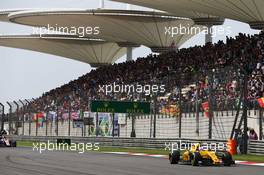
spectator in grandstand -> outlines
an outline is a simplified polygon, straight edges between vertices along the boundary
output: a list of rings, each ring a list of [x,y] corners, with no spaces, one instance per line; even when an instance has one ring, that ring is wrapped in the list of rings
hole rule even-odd
[[[258,140],[258,136],[254,129],[250,129],[249,134],[249,139],[252,140]]]
[[[121,84],[152,84],[158,82],[166,85],[167,93],[171,93],[178,86],[185,87],[196,84],[183,98],[183,102],[195,102],[197,94],[202,102],[208,100],[209,90],[209,75],[213,72],[217,76],[213,77],[214,98],[213,101],[216,107],[223,109],[232,106],[236,106],[236,102],[239,97],[241,87],[240,82],[242,75],[246,73],[249,77],[248,90],[249,88],[249,95],[248,99],[253,101],[257,98],[264,96],[264,33],[259,33],[261,34],[252,36],[240,34],[235,38],[226,38],[226,45],[222,40],[214,44],[210,43],[203,46],[197,46],[181,49],[176,52],[174,51],[157,55],[151,54],[144,58],[138,58],[137,60],[98,68],[70,83],[46,93],[40,98],[30,104],[31,108],[37,111],[42,111],[48,109],[58,109],[62,111],[70,107],[74,110],[88,110],[89,107],[88,102],[93,99],[128,100],[134,99],[143,101],[149,99],[149,96],[134,94],[111,94],[107,95],[103,93],[98,92],[99,85],[106,85],[114,83]],[[179,96],[175,98],[170,98],[174,102],[178,100]],[[199,87],[199,94],[196,92]],[[229,104],[232,100],[232,105]]]

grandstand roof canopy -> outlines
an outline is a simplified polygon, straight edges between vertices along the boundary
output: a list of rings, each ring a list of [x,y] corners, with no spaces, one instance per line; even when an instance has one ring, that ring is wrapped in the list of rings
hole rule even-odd
[[[154,47],[169,47],[174,42],[179,47],[197,33],[177,34],[173,37],[167,33],[165,27],[180,27],[178,26],[190,27],[194,26],[198,28],[202,26],[195,26],[193,20],[185,18],[180,18],[164,13],[144,11],[122,10],[113,10],[99,9],[97,10],[81,10],[77,11],[67,10],[51,11],[47,10],[37,11],[30,11],[13,13],[9,15],[10,20],[16,23],[34,26],[42,26],[73,27],[86,27],[91,26],[100,28],[100,34],[96,36],[86,35],[86,37],[98,37],[109,41],[121,43],[132,43],[138,45],[144,45],[151,48]]]
[[[111,0],[114,1],[123,2],[152,8],[161,10],[172,13],[176,15],[194,18],[192,15],[193,12],[198,13],[196,12],[203,13],[223,17],[249,23],[252,28],[264,29],[264,0]]]
[[[8,15],[13,12],[19,11],[21,10],[17,10],[13,9],[11,10],[0,10],[0,21],[3,22],[10,22],[8,18]]]
[[[58,35],[51,34],[47,35],[42,35],[44,36],[36,35],[25,35],[17,36],[19,35],[0,36],[0,46],[16,48],[46,53],[76,60],[83,62],[88,63],[93,67],[97,67],[103,65],[112,64],[126,53],[126,49],[120,47],[115,43],[108,42],[101,40],[93,40],[84,38],[80,38],[75,36],[63,35]]]
[[[173,12],[173,14],[177,16],[189,18],[193,19],[198,18],[210,18],[217,17],[206,13],[202,13],[195,10],[189,10],[191,9],[186,10],[186,8],[180,8],[176,6],[171,6],[167,5],[169,4],[168,0],[129,0],[111,0],[113,1],[122,2],[136,5],[150,8],[163,11],[165,12],[169,12],[169,13]]]

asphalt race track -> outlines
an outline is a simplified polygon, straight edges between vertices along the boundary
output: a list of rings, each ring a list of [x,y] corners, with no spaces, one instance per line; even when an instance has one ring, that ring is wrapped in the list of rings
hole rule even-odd
[[[139,157],[124,155],[107,154],[91,152],[83,154],[79,154],[74,152],[46,152],[42,154],[35,152],[31,149],[23,148],[0,148],[0,174],[3,175],[167,175],[171,174],[184,175],[263,175],[264,169],[263,167],[246,166],[238,165],[234,167],[195,167],[184,165],[170,165],[167,159],[161,158]]]

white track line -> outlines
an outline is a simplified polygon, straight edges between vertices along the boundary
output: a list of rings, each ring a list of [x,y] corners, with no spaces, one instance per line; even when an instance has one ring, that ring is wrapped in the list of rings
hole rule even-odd
[[[137,156],[146,157],[161,158],[168,158],[168,156],[164,155],[156,155],[150,154],[138,153],[122,152],[105,152],[103,153],[112,154],[124,155]],[[236,164],[242,165],[257,166],[263,166],[264,168],[264,163],[249,162],[247,161],[236,161],[235,160]]]

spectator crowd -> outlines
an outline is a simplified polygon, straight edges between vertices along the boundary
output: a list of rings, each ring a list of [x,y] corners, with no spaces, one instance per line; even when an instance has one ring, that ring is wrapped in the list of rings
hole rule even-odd
[[[184,103],[194,102],[198,99],[203,102],[208,100],[210,81],[213,89],[213,100],[216,106],[230,106],[229,103],[236,104],[240,96],[243,82],[247,80],[248,96],[249,101],[256,101],[256,99],[264,96],[264,32],[257,35],[250,35],[240,34],[234,38],[226,37],[226,42],[220,41],[214,44],[210,43],[203,46],[196,46],[188,48],[184,48],[177,51],[172,51],[158,55],[151,54],[144,58],[139,58],[134,61],[127,62],[101,67],[69,83],[45,93],[39,98],[30,103],[30,108],[35,111],[56,110],[60,111],[71,110],[75,111],[80,110],[84,111],[89,110],[89,102],[94,99],[107,100],[146,100],[151,101],[154,94],[147,96],[135,93],[134,94],[114,93],[106,95],[98,90],[100,85],[117,84],[165,84],[166,92],[162,94],[155,94],[155,96],[168,96],[169,103],[177,103],[180,97]],[[179,87],[186,91],[179,93]]]

